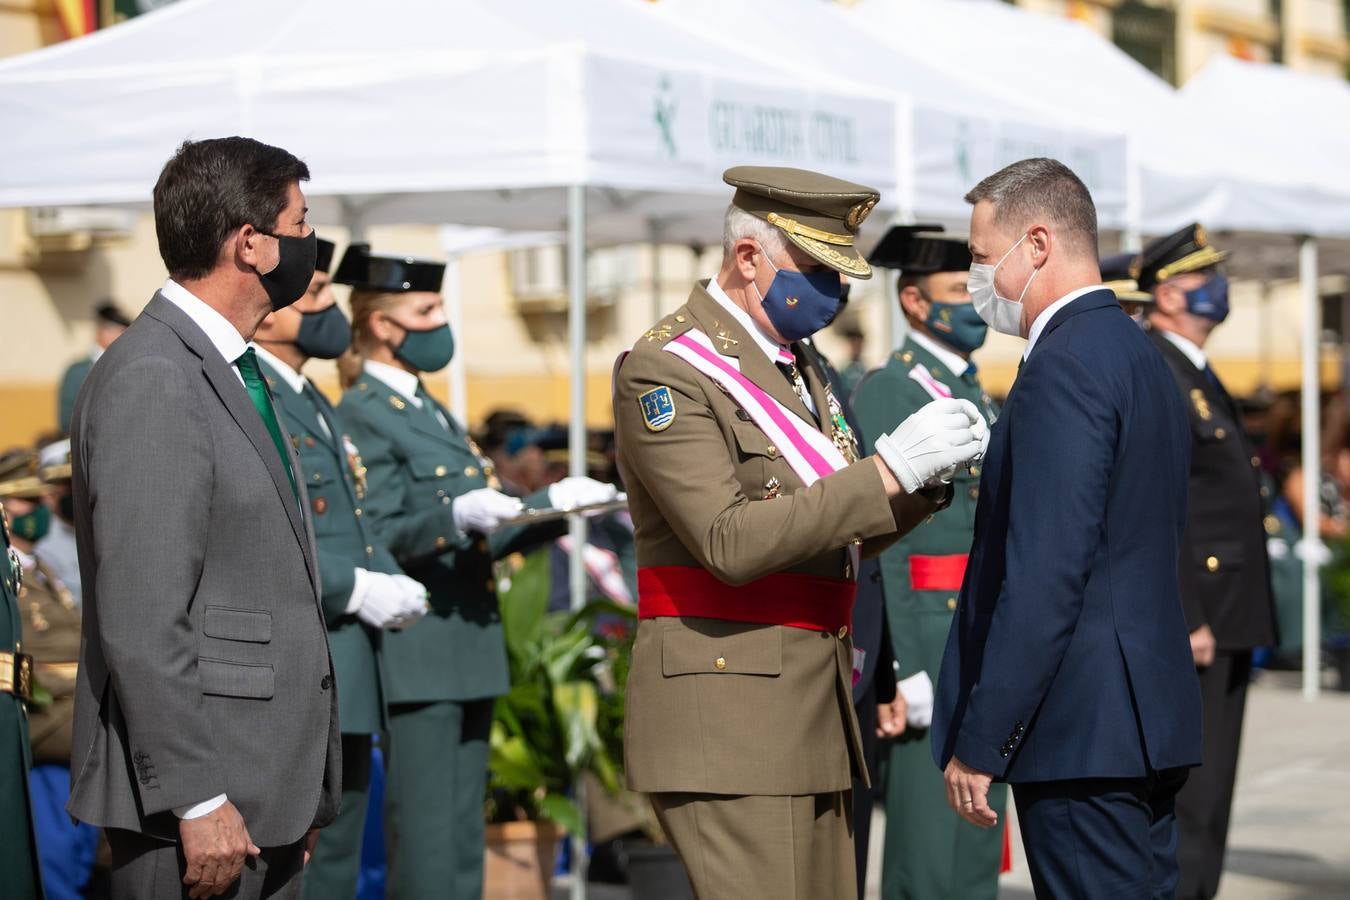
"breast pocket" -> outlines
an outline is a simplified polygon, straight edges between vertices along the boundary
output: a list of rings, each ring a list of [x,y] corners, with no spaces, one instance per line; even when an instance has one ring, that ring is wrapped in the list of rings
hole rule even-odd
[[[747,627],[727,623],[728,631],[718,629],[710,633],[682,627],[666,630],[662,637],[662,671],[666,678],[698,674],[776,677],[782,673],[782,647],[781,632],[775,626]]]
[[[224,640],[265,644],[270,642],[272,630],[272,617],[270,612],[266,610],[235,608],[216,606],[205,607],[202,631],[208,637]]]
[[[473,463],[459,464],[452,458],[412,458],[407,464],[417,502],[426,505],[428,501],[448,504],[458,495],[486,486],[486,480],[478,466]]]

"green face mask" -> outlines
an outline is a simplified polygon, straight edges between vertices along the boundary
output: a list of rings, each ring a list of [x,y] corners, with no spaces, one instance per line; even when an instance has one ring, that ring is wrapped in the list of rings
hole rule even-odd
[[[972,304],[948,304],[930,300],[930,312],[927,322],[928,327],[933,336],[963,354],[969,354],[984,344],[987,336],[988,327]]]
[[[33,511],[10,519],[11,532],[18,537],[31,542],[40,541],[47,533],[50,526],[50,510],[44,505],[38,504]]]
[[[407,330],[404,339],[395,351],[394,355],[420,372],[435,372],[447,366],[453,357],[455,348],[454,336],[448,324],[424,331]]]

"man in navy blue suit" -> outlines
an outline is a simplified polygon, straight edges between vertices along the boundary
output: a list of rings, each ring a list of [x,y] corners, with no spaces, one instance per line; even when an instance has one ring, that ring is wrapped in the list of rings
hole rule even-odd
[[[998,824],[985,798],[993,780],[1011,783],[1037,897],[1171,897],[1177,882],[1174,798],[1189,768],[1201,762],[1200,697],[1177,582],[1177,553],[1185,522],[1190,446],[1186,414],[1165,361],[1099,281],[1095,206],[1084,184],[1063,163],[1029,158],[982,180],[965,198],[972,204],[970,293],[980,314],[994,329],[1028,339],[1022,367],[991,435],[983,467],[972,549],[938,684],[932,743],[954,810],[979,826]]]

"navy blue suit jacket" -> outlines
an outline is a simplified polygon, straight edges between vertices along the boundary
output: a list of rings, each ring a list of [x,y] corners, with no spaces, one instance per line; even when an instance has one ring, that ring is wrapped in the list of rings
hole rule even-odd
[[[1142,331],[1122,312],[1109,289],[1083,295],[1056,312],[1022,367],[992,433],[981,479],[973,546],[937,685],[932,744],[935,760],[943,768],[952,757],[1008,783],[1141,775],[1153,770],[1199,764],[1201,758],[1199,689],[1178,589],[1177,557],[1185,520],[1191,442],[1185,410],[1165,362]]]

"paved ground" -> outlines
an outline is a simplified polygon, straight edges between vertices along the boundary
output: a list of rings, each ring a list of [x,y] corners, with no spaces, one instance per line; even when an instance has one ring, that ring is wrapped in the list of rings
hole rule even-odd
[[[1299,692],[1297,673],[1263,673],[1250,693],[1226,873],[1219,900],[1312,900],[1316,898],[1350,898],[1350,695],[1326,690],[1315,703],[1304,703]],[[1014,871],[1002,877],[1000,900],[1031,900],[1033,893],[1014,823]],[[872,837],[873,856],[868,898],[878,897],[881,837],[885,819],[878,814]],[[590,900],[629,900],[626,889],[595,885],[586,893]],[[570,896],[565,878],[555,885],[554,898],[564,900]]]

